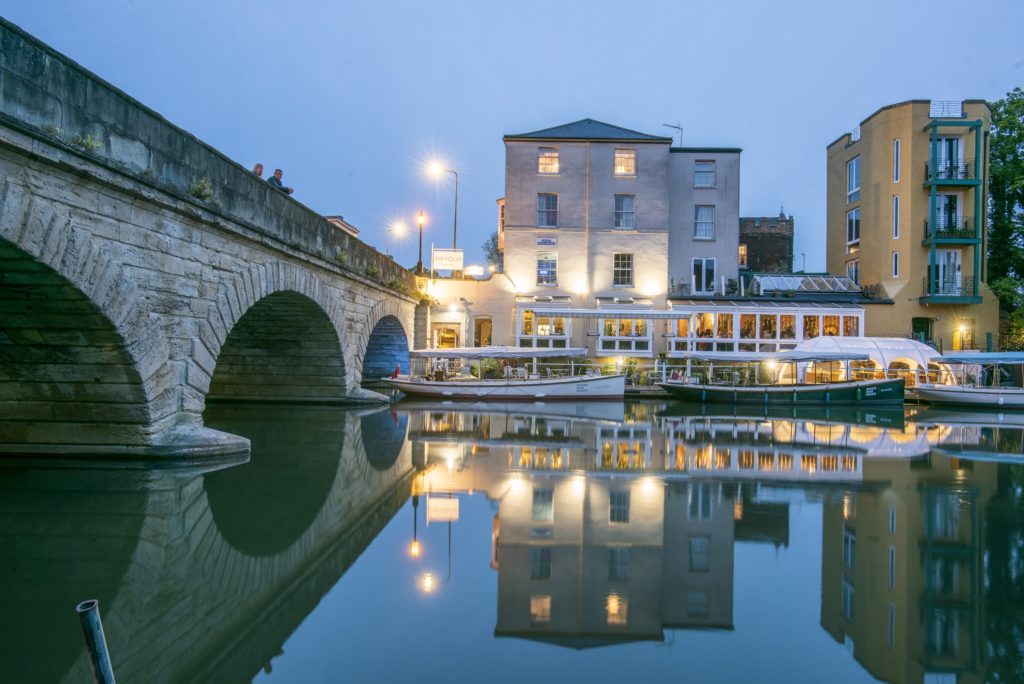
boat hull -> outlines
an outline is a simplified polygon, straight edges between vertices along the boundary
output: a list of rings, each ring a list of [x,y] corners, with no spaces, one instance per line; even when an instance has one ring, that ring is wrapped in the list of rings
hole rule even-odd
[[[832,405],[843,404],[898,405],[904,402],[904,381],[900,379],[884,379],[822,384],[737,387],[717,385],[686,384],[679,382],[661,383],[662,387],[676,399],[704,403],[748,404],[766,406]]]
[[[387,378],[385,383],[409,396],[449,400],[498,401],[577,401],[600,400],[623,401],[625,387],[625,374],[599,376],[579,376],[530,380],[513,379],[440,381],[414,378]]]
[[[1015,388],[968,387],[953,385],[919,384],[914,390],[915,397],[932,404],[941,404],[998,408],[1024,409],[1024,389]]]

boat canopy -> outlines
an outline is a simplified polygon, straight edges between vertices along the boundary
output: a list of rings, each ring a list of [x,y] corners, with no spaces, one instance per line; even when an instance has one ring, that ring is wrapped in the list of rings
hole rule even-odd
[[[476,347],[447,348],[414,350],[410,352],[410,358],[457,359],[525,359],[559,357],[577,357],[586,356],[587,352],[586,348],[524,348],[509,346],[486,346]]]
[[[739,352],[701,352],[697,351],[680,354],[674,358],[679,358],[702,361],[723,362],[766,362],[789,363],[820,362],[870,360],[869,355],[864,353],[850,352],[807,352],[799,350],[786,351],[773,353]]]
[[[1024,352],[963,352],[934,356],[930,360],[934,362],[949,364],[991,364],[1024,365]]]

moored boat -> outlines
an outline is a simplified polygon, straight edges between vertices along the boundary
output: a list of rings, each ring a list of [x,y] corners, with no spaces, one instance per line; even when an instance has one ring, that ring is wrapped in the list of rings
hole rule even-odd
[[[593,374],[576,374],[574,364],[570,361],[564,375],[552,374],[545,377],[527,367],[516,367],[519,360],[532,361],[541,358],[568,358],[585,356],[587,350],[580,348],[550,349],[531,349],[512,347],[481,347],[477,348],[429,349],[410,352],[410,358],[442,363],[428,372],[417,375],[399,375],[382,379],[385,383],[407,395],[447,400],[502,401],[572,401],[605,400],[622,401],[625,389],[625,375],[621,373],[607,375]],[[486,359],[505,362],[500,378],[483,378],[482,364]],[[452,361],[461,363],[476,364],[476,374],[452,372]]]
[[[1024,367],[1024,352],[985,353],[981,352],[964,352],[933,357],[931,361],[952,368],[946,375],[950,380],[950,384],[928,383],[918,383],[913,391],[914,397],[932,404],[971,406],[982,408],[1024,409],[1024,387],[1002,385],[1003,371],[1008,367],[1018,372],[1010,374],[1020,378],[1020,369]]]

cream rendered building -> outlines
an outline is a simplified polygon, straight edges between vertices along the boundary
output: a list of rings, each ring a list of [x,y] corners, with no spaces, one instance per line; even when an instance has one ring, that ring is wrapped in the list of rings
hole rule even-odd
[[[912,335],[946,349],[986,349],[998,346],[998,302],[986,284],[987,189],[990,112],[985,101],[937,102],[914,100],[884,107],[867,118],[853,133],[845,134],[828,146],[827,245],[827,268],[830,273],[846,273],[881,302],[866,308],[865,335]]]

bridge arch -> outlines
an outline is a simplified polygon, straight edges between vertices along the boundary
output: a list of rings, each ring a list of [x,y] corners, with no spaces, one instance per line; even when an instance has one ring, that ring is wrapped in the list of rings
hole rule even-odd
[[[364,381],[375,380],[383,376],[390,376],[397,367],[401,373],[409,373],[410,361],[408,335],[400,320],[391,313],[380,318],[370,331],[363,359],[362,376]]]
[[[48,452],[78,446],[102,451],[104,446],[138,446],[150,443],[161,415],[151,402],[159,392],[153,377],[168,355],[161,331],[147,328],[131,315],[136,306],[134,289],[123,283],[120,266],[110,258],[90,262],[96,247],[83,235],[72,234],[70,223],[51,218],[47,234],[53,239],[39,244],[35,254],[0,236],[0,450],[11,452]]]

